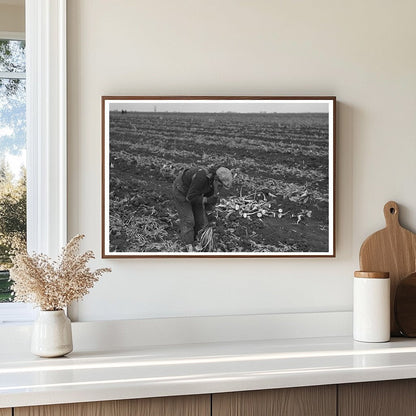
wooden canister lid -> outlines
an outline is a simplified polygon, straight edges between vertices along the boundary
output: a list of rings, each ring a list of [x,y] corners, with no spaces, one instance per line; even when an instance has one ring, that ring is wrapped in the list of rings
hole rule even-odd
[[[389,278],[389,272],[371,271],[372,272],[364,271],[355,271],[354,273],[354,277],[361,278],[382,278],[384,279]]]

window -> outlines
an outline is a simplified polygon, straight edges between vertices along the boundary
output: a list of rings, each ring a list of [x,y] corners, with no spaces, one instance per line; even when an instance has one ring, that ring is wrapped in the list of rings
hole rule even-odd
[[[11,265],[10,255],[15,244],[26,244],[26,70],[25,41],[18,39],[0,39],[0,299],[1,303],[12,301],[8,269]]]
[[[26,85],[27,165],[27,246],[29,251],[42,252],[54,258],[66,242],[66,0],[43,1],[35,0],[25,0],[27,85],[24,76],[24,71],[7,71],[6,79],[20,79],[19,84]],[[34,312],[31,305],[7,302],[0,304],[0,324],[21,321],[33,320]],[[15,38],[0,32],[0,39],[11,40],[23,40],[23,36]]]
[[[25,42],[23,34],[14,33],[0,34],[0,322],[27,320],[32,317],[30,305],[5,305],[12,301],[11,285],[8,269],[11,265],[10,256],[13,247],[17,244],[26,244],[26,104],[26,53]]]

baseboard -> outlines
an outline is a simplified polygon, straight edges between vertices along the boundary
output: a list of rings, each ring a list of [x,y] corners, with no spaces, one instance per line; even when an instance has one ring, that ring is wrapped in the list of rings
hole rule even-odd
[[[195,317],[166,318],[135,320],[83,322],[76,322],[72,324],[73,332],[74,350],[100,350],[129,349],[142,346],[218,342],[224,342],[275,339],[322,337],[341,336],[352,336],[352,312],[347,311],[342,312],[329,312],[278,314]],[[21,350],[29,351],[31,331],[31,325],[22,325],[12,326],[0,326],[0,338],[2,342],[0,352],[7,352]]]

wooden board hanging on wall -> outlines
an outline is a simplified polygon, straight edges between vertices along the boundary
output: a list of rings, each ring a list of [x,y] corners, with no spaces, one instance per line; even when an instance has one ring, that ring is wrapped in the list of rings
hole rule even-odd
[[[394,306],[396,322],[402,334],[408,337],[416,337],[416,271],[400,281],[397,288],[395,298],[395,302]]]
[[[384,214],[386,222],[386,228],[378,231],[368,237],[361,246],[359,259],[360,263],[360,267],[362,271],[381,271],[390,273],[391,289],[391,335],[396,336],[400,335],[400,331],[395,321],[394,314],[394,302],[397,286],[401,280],[416,270],[416,260],[415,256],[416,248],[416,234],[415,234],[401,226],[399,220],[399,207],[397,203],[393,201],[388,201],[384,207]]]

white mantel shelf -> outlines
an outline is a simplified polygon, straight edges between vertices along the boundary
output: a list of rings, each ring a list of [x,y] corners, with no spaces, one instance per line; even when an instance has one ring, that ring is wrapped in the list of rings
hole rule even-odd
[[[32,356],[29,352],[0,353],[0,407],[15,407],[33,405],[183,395],[305,386],[411,378],[416,378],[416,339],[395,338],[389,343],[369,344],[355,342],[349,337],[328,337],[323,338],[291,339],[221,342],[155,346],[146,345],[135,348],[112,350],[76,351],[64,358],[52,359],[43,359]]]

